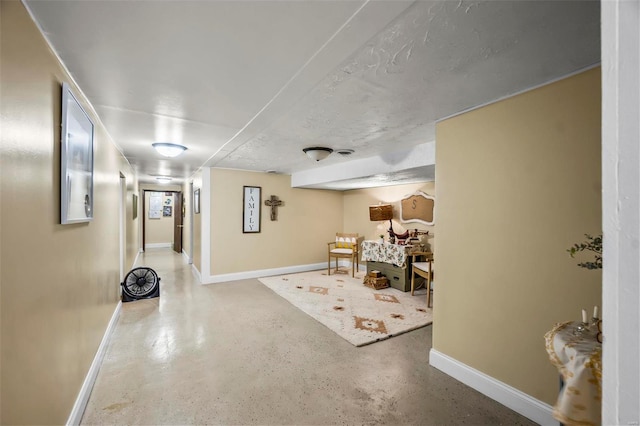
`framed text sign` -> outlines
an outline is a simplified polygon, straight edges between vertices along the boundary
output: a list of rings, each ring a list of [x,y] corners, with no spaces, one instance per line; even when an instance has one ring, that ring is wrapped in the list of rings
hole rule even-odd
[[[403,223],[410,222],[418,222],[427,225],[434,225],[434,207],[435,197],[427,194],[421,191],[418,191],[401,199],[400,218]]]
[[[251,186],[243,186],[243,233],[260,233],[261,213],[261,187]]]

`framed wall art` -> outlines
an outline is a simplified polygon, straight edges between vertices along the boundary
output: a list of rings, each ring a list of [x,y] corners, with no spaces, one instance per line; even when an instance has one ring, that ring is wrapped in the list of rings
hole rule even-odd
[[[193,202],[194,214],[199,214],[200,212],[200,190],[199,188],[194,190]]]
[[[416,192],[401,199],[400,208],[400,218],[402,223],[417,222],[427,225],[434,225],[434,209],[435,197],[427,194],[421,191],[416,191]]]
[[[161,193],[157,192],[150,192],[149,199],[149,219],[159,219],[162,217],[163,205],[163,198]]]
[[[260,233],[261,213],[261,187],[251,186],[243,186],[243,233]]]
[[[132,194],[132,209],[133,219],[136,219],[138,215],[138,195],[136,194]]]
[[[62,83],[61,158],[61,224],[69,224],[93,221],[93,177],[94,125],[80,104],[67,83]]]

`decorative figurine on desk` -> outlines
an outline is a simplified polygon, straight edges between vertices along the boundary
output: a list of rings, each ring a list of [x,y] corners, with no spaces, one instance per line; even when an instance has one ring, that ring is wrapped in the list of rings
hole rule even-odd
[[[589,331],[589,325],[587,317],[586,309],[582,309],[582,322],[577,325],[575,331],[574,330],[574,335],[579,336],[581,336],[585,334]]]
[[[414,229],[411,233],[410,231],[410,236],[408,240],[407,239],[407,244],[418,244],[423,245],[421,236],[427,236],[429,233],[429,231],[419,231],[418,229]]]
[[[598,316],[598,306],[594,306],[593,317],[592,315],[590,327],[592,331],[595,335],[598,342],[601,343],[603,342],[602,325],[602,321]]]
[[[408,245],[420,242],[420,235],[428,235],[430,231],[419,231],[417,228],[412,231],[408,230],[401,234],[394,232],[392,228],[389,229],[390,238],[390,242],[393,243],[397,240],[397,244],[402,245]]]
[[[594,306],[593,315],[590,321],[588,321],[587,312],[585,309],[582,309],[582,321],[576,327],[574,331],[574,335],[579,336],[588,336],[595,337],[598,342],[602,344],[602,332],[601,325],[602,321],[598,317],[598,306]]]
[[[393,225],[391,219],[390,221],[390,226],[388,230],[389,236],[389,243],[391,244],[395,244],[404,245],[406,241],[409,236],[409,231],[405,231],[404,233],[400,234],[396,233],[393,229]]]
[[[599,324],[598,323],[600,320],[598,316],[599,315],[598,306],[594,306],[593,315],[591,319],[591,327],[595,327]]]
[[[394,233],[398,245],[405,245],[409,236],[409,231],[405,231],[404,233],[400,234]]]

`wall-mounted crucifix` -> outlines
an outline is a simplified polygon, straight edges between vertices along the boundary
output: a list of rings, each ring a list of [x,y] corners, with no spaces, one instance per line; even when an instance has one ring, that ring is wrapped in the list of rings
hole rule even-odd
[[[283,201],[278,199],[278,197],[274,195],[271,195],[269,200],[265,200],[264,204],[270,207],[271,207],[271,212],[270,216],[272,222],[273,221],[277,220],[277,207],[283,205]]]

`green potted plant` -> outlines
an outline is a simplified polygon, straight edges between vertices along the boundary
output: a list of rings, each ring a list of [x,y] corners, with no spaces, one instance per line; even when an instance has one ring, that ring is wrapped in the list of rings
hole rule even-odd
[[[575,244],[567,250],[573,259],[576,253],[586,251],[594,253],[594,257],[593,261],[582,262],[578,263],[578,266],[588,269],[602,269],[602,235],[592,236],[589,234],[585,234],[586,241]]]

